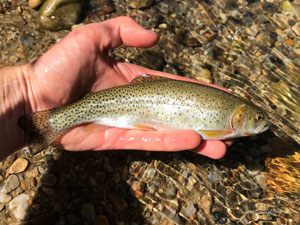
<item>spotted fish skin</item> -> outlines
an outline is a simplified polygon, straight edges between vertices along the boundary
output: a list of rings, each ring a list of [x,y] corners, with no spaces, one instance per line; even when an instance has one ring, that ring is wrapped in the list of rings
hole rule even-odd
[[[224,91],[208,86],[190,82],[177,80],[151,75],[143,75],[133,80],[129,85],[116,87],[89,94],[77,101],[69,105],[44,111],[34,113],[23,117],[20,124],[26,131],[36,136],[42,137],[51,134],[49,139],[44,138],[43,142],[49,145],[56,139],[71,128],[77,125],[87,123],[96,123],[108,126],[132,129],[142,129],[151,127],[156,130],[183,130],[187,129],[196,131],[201,135],[203,139],[225,139],[249,135],[259,133],[266,129],[267,115],[254,105],[253,105]],[[260,121],[255,121],[255,115],[260,112]],[[34,127],[34,131],[28,129],[28,125]],[[41,142],[37,140],[35,143]]]

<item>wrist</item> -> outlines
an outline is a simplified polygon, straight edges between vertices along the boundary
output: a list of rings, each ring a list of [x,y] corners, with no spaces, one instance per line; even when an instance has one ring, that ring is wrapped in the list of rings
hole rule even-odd
[[[25,76],[28,75],[27,71],[29,71],[29,65],[23,65],[25,66],[7,67],[9,68],[0,69],[0,122],[1,126],[0,133],[0,140],[2,144],[0,151],[0,159],[2,159],[25,145],[25,134],[23,130],[18,126],[18,118],[22,115],[26,113],[30,112],[31,107],[30,106],[29,95],[28,78]]]

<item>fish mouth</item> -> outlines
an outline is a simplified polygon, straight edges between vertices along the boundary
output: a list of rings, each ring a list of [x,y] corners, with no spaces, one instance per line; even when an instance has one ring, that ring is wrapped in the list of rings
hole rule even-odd
[[[256,128],[255,133],[262,133],[269,129],[269,124],[267,123],[264,125],[260,126]],[[263,127],[262,129],[260,128]]]

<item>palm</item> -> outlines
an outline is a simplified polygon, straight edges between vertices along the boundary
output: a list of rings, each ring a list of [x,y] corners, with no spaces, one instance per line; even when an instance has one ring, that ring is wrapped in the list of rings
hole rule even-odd
[[[33,111],[43,110],[64,105],[69,103],[77,99],[85,93],[97,91],[108,88],[125,84],[139,74],[146,73],[159,74],[165,76],[173,76],[159,72],[154,71],[131,64],[118,62],[109,57],[108,52],[111,48],[115,48],[121,45],[122,43],[128,46],[143,47],[149,47],[156,43],[157,39],[157,35],[144,30],[129,18],[116,19],[96,24],[91,24],[77,29],[56,45],[32,65],[31,77],[32,95],[31,107]],[[100,126],[87,130],[85,126],[78,126],[64,135],[60,142],[66,149],[80,150],[93,149],[134,149],[157,150],[172,150],[172,151],[195,148],[200,144],[200,138],[198,134],[192,131],[155,132],[110,128],[104,129]],[[200,153],[215,158],[221,157],[225,151],[225,146],[223,142],[217,142],[216,141],[206,143],[208,147],[202,147]],[[215,147],[214,152],[209,152],[209,148]],[[148,143],[143,142],[146,138]]]

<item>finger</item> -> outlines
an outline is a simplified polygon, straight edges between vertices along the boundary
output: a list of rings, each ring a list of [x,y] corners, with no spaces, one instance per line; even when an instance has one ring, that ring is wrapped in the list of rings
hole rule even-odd
[[[121,71],[128,80],[129,81],[142,74],[146,74],[162,76],[167,77],[173,79],[180,80],[202,84],[209,86],[231,93],[228,89],[212,84],[207,83],[188,78],[171,74],[159,71],[152,70],[144,67],[133,64],[121,62],[116,62],[116,64],[117,68]]]
[[[226,151],[226,146],[224,142],[220,141],[211,141],[203,140],[198,148],[197,148],[193,150],[192,151],[198,154],[199,154],[215,159],[219,159],[223,157],[225,155]]]
[[[84,126],[78,126],[71,130],[60,139],[60,142],[65,149],[74,150],[86,150],[125,149],[133,149],[155,151],[177,151],[196,148],[200,144],[201,140],[200,135],[193,131],[164,131],[166,132],[151,131],[131,130],[115,128],[111,128],[104,130],[98,129],[100,130],[95,129],[91,132],[87,132]]]
[[[80,27],[71,33],[70,36],[77,36],[78,34],[82,34],[86,36],[98,46],[99,46],[101,51],[103,50],[107,50],[118,47],[123,44],[127,46],[136,47],[150,47],[154,45],[158,40],[158,35],[150,30],[145,29],[139,25],[131,18],[127,16],[123,16],[108,20],[100,23],[95,23]]]
[[[134,149],[154,151],[179,151],[183,150],[192,149],[199,146],[201,139],[199,134],[193,131],[162,131],[164,132],[152,131],[128,130],[124,132],[124,130],[118,130],[119,134],[116,133],[116,130],[107,130],[106,133],[107,137],[112,140],[114,136],[117,137],[116,141],[111,144],[115,149]],[[109,147],[108,145],[103,147]],[[105,144],[110,144],[108,142]]]

